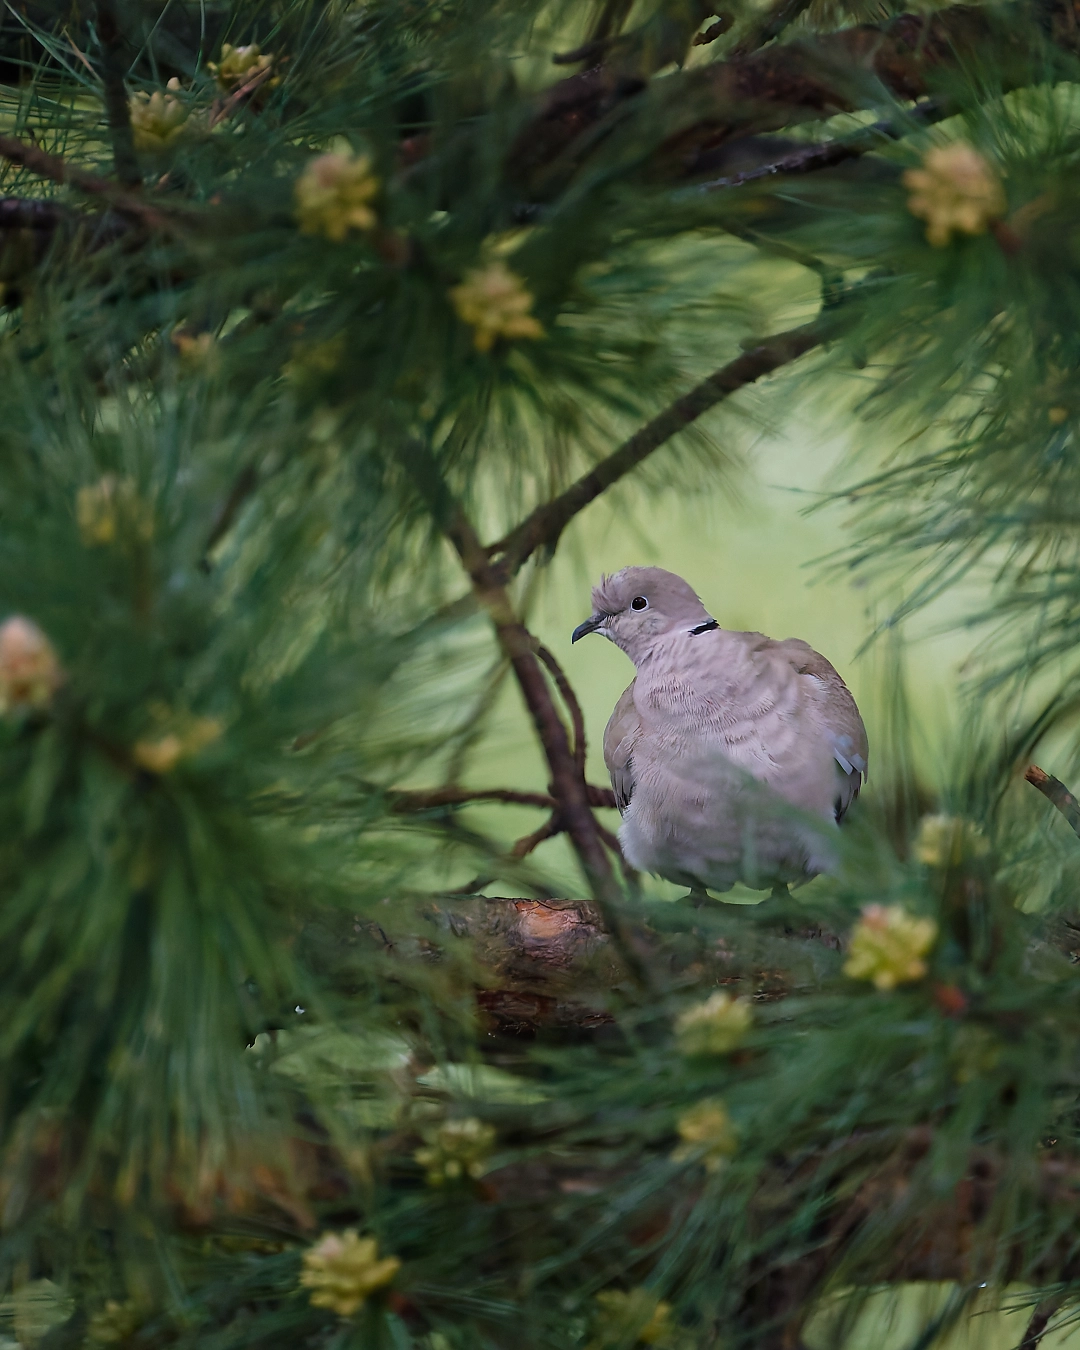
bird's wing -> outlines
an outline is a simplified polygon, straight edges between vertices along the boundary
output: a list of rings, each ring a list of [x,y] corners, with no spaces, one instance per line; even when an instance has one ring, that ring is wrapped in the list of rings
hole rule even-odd
[[[842,678],[829,661],[802,640],[789,639],[777,644],[798,675],[808,677],[815,682],[816,703],[836,761],[847,779],[846,790],[838,801],[836,814],[839,821],[857,794],[868,775],[868,743],[864,724],[854,699]]]
[[[618,701],[605,729],[603,744],[605,762],[608,769],[618,809],[623,813],[629,805],[634,785],[633,770],[633,750],[641,732],[640,720],[634,701],[634,682],[631,682]]]

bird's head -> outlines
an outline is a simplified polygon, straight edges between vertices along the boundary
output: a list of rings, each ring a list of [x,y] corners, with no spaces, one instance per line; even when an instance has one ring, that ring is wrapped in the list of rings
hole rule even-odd
[[[683,579],[672,573],[656,567],[627,567],[608,577],[603,577],[592,593],[593,614],[573,631],[572,642],[592,632],[599,632],[620,647],[637,664],[648,654],[657,639],[667,634],[682,631],[689,632],[704,625],[715,626],[699,597]]]

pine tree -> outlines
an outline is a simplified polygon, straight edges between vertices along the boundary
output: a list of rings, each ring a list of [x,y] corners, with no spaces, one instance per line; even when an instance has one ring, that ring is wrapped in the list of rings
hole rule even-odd
[[[1075,765],[1080,575],[1080,256],[1077,252],[1080,44],[1074,8],[1061,0],[913,9],[805,0],[592,0],[6,0],[0,27],[0,1333],[27,1347],[694,1348],[842,1346],[881,1286],[926,1280],[949,1285],[919,1322],[918,1346],[1012,1294],[1027,1350],[1076,1306],[1080,996],[1075,975],[1080,806],[1033,758]],[[983,649],[962,744],[940,748],[943,790],[916,778],[898,664],[888,665],[892,714],[877,726],[874,773],[835,876],[759,906],[660,904],[620,857],[611,792],[586,779],[585,723],[569,678],[528,626],[551,557],[597,499],[635,480],[688,492],[729,472],[715,415],[813,401],[834,371],[862,371],[864,434],[887,449],[869,472],[853,462],[844,489],[854,532],[836,567],[905,578],[886,628],[973,573],[989,575]],[[514,687],[547,784],[490,781],[483,738],[501,688]],[[579,893],[562,895],[542,847],[562,836],[573,850]],[[749,292],[748,258],[781,280],[782,305]]]

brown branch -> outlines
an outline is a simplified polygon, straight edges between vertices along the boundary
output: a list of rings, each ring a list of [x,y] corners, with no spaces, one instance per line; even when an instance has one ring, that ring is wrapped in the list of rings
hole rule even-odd
[[[1064,1294],[1056,1294],[1040,1301],[1034,1309],[1025,1331],[1024,1337],[1015,1350],[1036,1350],[1047,1330],[1049,1323],[1064,1302]]]
[[[552,811],[557,804],[553,796],[546,794],[503,789],[483,789],[475,790],[449,786],[426,791],[395,791],[388,795],[394,813],[405,814],[435,809],[448,806],[457,806],[478,802],[491,802],[538,807]]]
[[[598,899],[610,908],[618,904],[619,895],[592,816],[583,778],[578,772],[564,726],[554,706],[533,647],[532,637],[513,611],[508,595],[496,578],[483,547],[463,512],[456,509],[443,528],[459,553],[481,603],[492,620],[501,647],[511,663],[546,756],[553,783],[553,794],[558,802],[567,830]]]
[[[40,176],[105,201],[117,211],[140,219],[144,224],[156,228],[165,228],[175,223],[173,216],[166,214],[124,187],[71,165],[63,159],[15,137],[0,134],[0,157],[23,167]]]
[[[216,546],[230,530],[242,506],[254,492],[259,483],[258,470],[252,462],[241,468],[213,522],[204,545],[200,566],[203,571],[210,571],[210,556]]]
[[[586,875],[594,900],[601,912],[619,954],[641,983],[648,984],[648,975],[625,930],[620,910],[623,898],[593,815],[584,778],[575,762],[564,725],[558,713],[534,647],[534,639],[513,609],[508,593],[464,511],[452,497],[430,452],[415,444],[409,448],[410,466],[416,487],[427,502],[438,525],[458,553],[481,607],[488,613],[501,649],[512,667],[547,760],[560,819]]]
[[[500,583],[513,576],[539,547],[552,548],[574,516],[646,459],[654,451],[730,395],[793,361],[826,341],[831,331],[821,320],[774,336],[728,363],[643,426],[621,446],[554,499],[537,508],[510,533],[486,550],[497,562],[496,576]]]
[[[582,777],[584,778],[586,762],[586,735],[584,717],[575,693],[559,663],[549,649],[538,643],[536,647],[537,655],[550,672],[570,716],[574,734],[573,750],[575,762]]]
[[[994,11],[975,6],[955,5],[932,14],[904,13],[882,24],[860,24],[767,47],[755,53],[699,67],[665,79],[665,88],[677,104],[702,108],[699,118],[659,147],[654,158],[657,166],[687,174],[700,173],[699,158],[732,140],[869,106],[874,85],[883,86],[898,99],[913,100],[926,96],[940,71],[971,64],[984,54],[990,61],[1004,91],[1030,79],[1040,35],[1026,40],[1022,35],[1034,32],[1031,24],[1017,21],[1028,12],[1019,8]],[[618,72],[601,66],[562,80],[539,98],[536,114],[514,140],[508,162],[510,175],[520,182],[544,171],[565,155],[572,169],[577,147],[584,156],[595,143],[594,130],[624,104],[641,97],[646,84],[618,78]],[[1067,22],[1056,35],[1063,46],[1076,46]],[[1051,20],[1060,13],[1068,20],[1068,6],[1056,0]],[[786,7],[782,3],[773,22],[779,21]]]
[[[837,165],[848,159],[859,157],[877,148],[883,140],[898,140],[910,131],[912,122],[922,125],[929,125],[950,115],[956,109],[942,100],[928,99],[908,110],[903,121],[882,119],[849,138],[832,140],[801,147],[772,161],[730,175],[709,180],[698,185],[703,192],[741,186],[772,177],[806,173]],[[704,156],[698,163],[699,169],[708,167]],[[720,153],[722,157],[733,148],[729,145]]]
[[[207,125],[212,129],[232,114],[243,100],[253,93],[273,75],[273,66],[265,66],[246,82],[239,87],[225,99],[217,99],[212,106]]]
[[[393,812],[404,814],[436,809],[441,807],[466,805],[477,802],[489,802],[536,807],[552,811],[558,806],[555,798],[548,794],[499,788],[485,789],[471,789],[448,785],[443,787],[429,790],[399,790],[389,793]],[[616,805],[613,791],[586,783],[586,793],[591,806],[614,809]]]
[[[1073,831],[1080,837],[1080,803],[1057,777],[1048,774],[1036,765],[1031,765],[1025,770],[1024,778],[1045,796],[1064,817]]]
[[[127,44],[116,10],[114,0],[96,0],[97,33],[101,47],[101,74],[106,112],[113,152],[115,170],[119,181],[127,187],[140,187],[142,182],[135,147],[125,80],[127,65],[124,55]]]
[[[563,829],[561,822],[557,814],[554,814],[536,830],[516,841],[512,847],[509,855],[512,860],[521,860],[530,854],[541,843],[561,833]]]

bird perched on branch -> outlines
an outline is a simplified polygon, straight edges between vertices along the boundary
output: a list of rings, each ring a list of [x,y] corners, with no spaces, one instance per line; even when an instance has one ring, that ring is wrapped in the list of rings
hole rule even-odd
[[[780,889],[829,869],[835,859],[835,831],[859,791],[867,772],[868,748],[864,725],[853,697],[832,665],[803,641],[722,629],[684,579],[656,567],[629,567],[601,580],[592,592],[593,614],[574,631],[572,641],[597,631],[619,646],[635,664],[636,676],[617,703],[604,735],[604,754],[623,822],[618,835],[630,864],[691,888],[689,897],[699,904],[711,889],[723,892],[740,880],[753,887]]]

